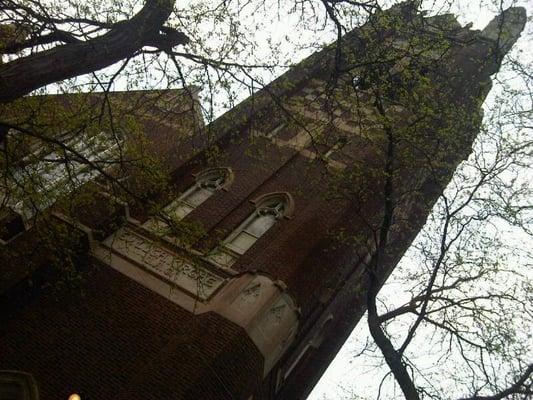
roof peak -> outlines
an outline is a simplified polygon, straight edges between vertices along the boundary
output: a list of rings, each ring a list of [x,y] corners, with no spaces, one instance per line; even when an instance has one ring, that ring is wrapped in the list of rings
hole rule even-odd
[[[481,35],[483,38],[491,40],[495,42],[500,53],[503,54],[507,53],[518,39],[525,26],[527,19],[526,9],[522,7],[512,7],[505,10],[499,15],[492,19],[482,31]]]

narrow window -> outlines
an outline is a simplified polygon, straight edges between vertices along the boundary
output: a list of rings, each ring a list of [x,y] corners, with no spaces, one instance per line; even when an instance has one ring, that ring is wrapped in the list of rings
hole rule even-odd
[[[282,217],[284,213],[285,205],[283,199],[273,199],[272,201],[261,205],[252,216],[252,217],[247,220],[226,244],[229,247],[238,254],[243,254],[247,250],[267,231],[274,225],[276,221]]]
[[[255,243],[280,219],[288,215],[292,207],[292,200],[288,194],[284,193],[262,196],[256,203],[256,210],[232,233],[226,238],[219,249],[208,258],[221,266],[229,266],[233,264],[239,256],[245,253]]]
[[[208,199],[217,191],[228,186],[231,182],[233,177],[231,169],[227,168],[213,168],[204,171],[197,175],[195,184],[184,192],[175,200],[163,209],[163,213],[172,220],[181,220]],[[170,234],[170,228],[166,222],[159,218],[155,217],[146,221],[143,225],[143,227],[159,235],[164,236]]]
[[[165,212],[171,217],[182,219],[210,197],[218,190],[224,187],[228,182],[228,178],[230,175],[230,170],[226,168],[218,168],[205,171],[198,175],[196,182],[193,186],[186,191],[176,200],[165,208]]]
[[[265,136],[269,138],[273,138],[277,136],[280,131],[285,128],[285,123],[280,123],[267,133]]]
[[[339,137],[335,142],[326,152],[323,157],[326,161],[329,157],[330,158],[333,153],[341,149],[346,145],[348,144],[348,139],[345,137]]]

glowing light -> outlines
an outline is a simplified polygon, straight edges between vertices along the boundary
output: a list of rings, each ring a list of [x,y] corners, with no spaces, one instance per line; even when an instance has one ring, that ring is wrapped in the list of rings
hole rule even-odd
[[[71,394],[68,399],[69,400],[81,400],[81,397],[79,395],[74,393],[75,394]]]

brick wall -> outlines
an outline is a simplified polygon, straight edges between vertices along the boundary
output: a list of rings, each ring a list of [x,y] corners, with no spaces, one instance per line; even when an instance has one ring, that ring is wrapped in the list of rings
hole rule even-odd
[[[262,357],[242,329],[212,313],[195,316],[105,266],[101,266],[87,276],[87,281],[82,290],[52,290],[43,292],[8,319],[3,318],[0,330],[0,357],[2,368],[31,371],[40,385],[42,399],[66,399],[70,393],[80,393],[83,399],[199,399],[229,399],[242,398],[258,384],[262,375]]]

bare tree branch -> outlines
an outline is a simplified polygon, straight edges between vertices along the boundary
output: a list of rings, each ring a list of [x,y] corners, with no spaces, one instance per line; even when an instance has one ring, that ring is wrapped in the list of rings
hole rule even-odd
[[[174,0],[146,0],[144,7],[134,16],[129,20],[115,24],[108,32],[101,36],[81,42],[64,44],[47,50],[16,59],[0,66],[0,102],[9,102],[47,84],[95,71],[111,65],[125,58],[130,57],[144,46],[153,46],[163,50],[169,50],[173,47],[188,42],[188,38],[182,33],[163,26],[173,10]]]

